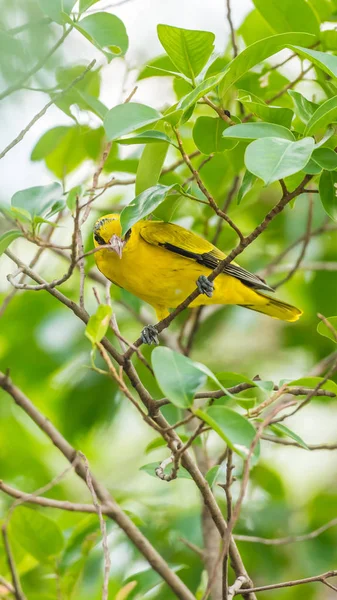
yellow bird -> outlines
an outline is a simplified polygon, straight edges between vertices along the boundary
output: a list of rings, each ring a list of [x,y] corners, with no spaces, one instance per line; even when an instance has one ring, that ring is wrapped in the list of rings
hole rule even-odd
[[[150,304],[155,310],[159,321],[167,316],[170,309],[177,307],[197,286],[201,294],[190,304],[191,308],[203,305],[239,305],[285,321],[296,321],[302,313],[299,309],[262,293],[258,290],[273,291],[262,279],[232,262],[224,268],[224,272],[217,277],[214,284],[206,278],[226,255],[209,242],[192,232],[178,225],[166,222],[141,220],[131,227],[122,240],[120,218],[118,214],[108,214],[97,221],[94,227],[94,246],[109,245],[94,254],[98,269],[109,280]],[[157,330],[149,325],[142,331],[142,338],[145,343],[157,343]]]

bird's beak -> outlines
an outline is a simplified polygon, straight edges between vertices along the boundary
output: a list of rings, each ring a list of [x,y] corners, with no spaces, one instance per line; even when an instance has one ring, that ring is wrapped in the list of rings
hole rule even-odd
[[[122,258],[122,253],[126,242],[119,237],[118,235],[114,234],[111,238],[109,242],[111,249],[117,254],[120,259]]]

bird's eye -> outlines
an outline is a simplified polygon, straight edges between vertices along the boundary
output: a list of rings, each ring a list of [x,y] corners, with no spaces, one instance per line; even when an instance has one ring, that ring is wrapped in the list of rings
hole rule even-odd
[[[100,245],[105,245],[106,243],[104,239],[97,233],[95,233],[94,236],[96,242]]]

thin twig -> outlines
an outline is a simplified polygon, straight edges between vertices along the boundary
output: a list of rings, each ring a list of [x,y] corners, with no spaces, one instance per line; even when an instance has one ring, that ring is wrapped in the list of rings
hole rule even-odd
[[[312,222],[313,210],[313,201],[311,197],[309,199],[308,216],[307,220],[306,231],[304,235],[304,239],[302,248],[297,260],[293,267],[290,270],[285,277],[275,284],[273,286],[274,289],[276,289],[291,279],[300,267],[302,262],[305,257],[306,251],[310,241],[311,233]]]
[[[290,544],[310,540],[316,538],[329,529],[337,525],[337,518],[332,519],[332,520],[316,529],[306,534],[285,537],[283,538],[265,538],[257,536],[252,536],[239,534],[235,534],[234,537],[237,541],[244,542],[253,543],[257,543],[270,546],[276,546]],[[261,438],[264,439],[264,436]]]
[[[84,463],[86,478],[87,485],[91,494],[94,506],[95,506],[99,519],[101,533],[102,535],[102,544],[104,556],[104,575],[102,595],[102,600],[108,600],[108,594],[109,578],[111,566],[110,551],[109,551],[107,534],[106,527],[106,523],[103,517],[102,508],[97,496],[93,483],[90,471],[90,467],[87,459],[85,455],[81,452],[78,453],[82,459]]]
[[[227,222],[230,227],[235,231],[239,238],[241,242],[245,239],[242,233],[229,216],[220,209],[216,203],[213,197],[204,185],[200,177],[198,170],[194,168],[189,158],[184,149],[181,137],[179,132],[175,127],[174,129],[180,151],[183,158],[185,162],[195,179],[199,188],[204,195],[207,199],[210,206],[214,211],[217,215]]]
[[[227,19],[230,29],[231,38],[233,50],[233,54],[234,58],[238,55],[238,48],[236,42],[235,34],[235,30],[233,24],[231,13],[231,9],[230,0],[226,0],[227,8]]]
[[[8,537],[7,528],[6,522],[1,527],[6,557],[11,574],[14,591],[14,595],[16,600],[26,600],[26,597],[23,592],[20,581],[17,571],[14,559]]]
[[[329,571],[320,575],[315,576],[302,579],[295,580],[274,584],[258,587],[252,588],[245,590],[243,589],[236,593],[240,594],[245,595],[250,592],[254,592],[254,593],[283,588],[292,587],[299,585],[316,582],[326,583],[325,582],[326,579],[337,576],[337,570],[333,571]]]

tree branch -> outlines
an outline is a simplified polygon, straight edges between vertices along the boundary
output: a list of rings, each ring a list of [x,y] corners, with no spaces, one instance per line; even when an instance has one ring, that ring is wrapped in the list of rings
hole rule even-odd
[[[117,504],[103,485],[97,481],[95,477],[90,472],[93,488],[97,496],[104,506],[108,509],[106,513],[123,530],[127,536],[164,580],[180,600],[194,600],[194,596],[176,574],[169,568],[167,564],[146,538]],[[9,378],[4,374],[0,372],[0,386],[12,397],[15,402],[36,424],[50,439],[53,443],[63,454],[69,462],[73,461],[76,455],[76,451],[46,417],[41,413],[35,407],[26,396],[22,393],[20,389],[13,385]],[[87,478],[87,473],[84,464],[80,462],[75,467],[76,472],[86,484]]]
[[[326,579],[337,576],[337,570],[333,571],[329,571],[320,575],[315,576],[276,584],[272,584],[264,586],[252,588],[249,590],[240,590],[237,594],[247,595],[249,591],[254,592],[260,592],[277,589],[286,588],[309,583],[318,582],[324,583]]]

